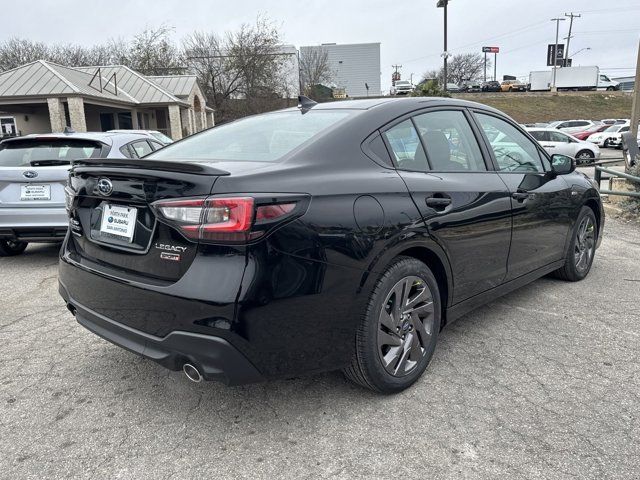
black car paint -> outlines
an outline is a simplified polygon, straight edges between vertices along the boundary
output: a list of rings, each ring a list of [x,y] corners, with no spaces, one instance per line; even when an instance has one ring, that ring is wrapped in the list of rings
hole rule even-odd
[[[94,207],[101,200],[93,190],[97,178],[106,175],[115,180],[115,202],[144,206],[161,198],[272,192],[309,195],[311,199],[303,216],[281,226],[256,242],[246,245],[195,244],[181,237],[176,231],[158,222],[148,248],[144,253],[109,248],[69,233],[60,256],[60,292],[79,319],[94,318],[96,322],[114,321],[125,330],[148,337],[146,346],[177,331],[206,335],[224,340],[243,355],[264,379],[344,368],[354,352],[355,332],[376,282],[390,261],[398,255],[413,256],[428,263],[439,282],[444,307],[443,325],[483,303],[561,267],[574,221],[582,205],[590,205],[597,213],[600,240],[604,219],[598,192],[580,172],[557,177],[551,172],[527,175],[519,174],[396,171],[380,149],[377,157],[366,147],[371,138],[404,116],[432,108],[459,108],[471,116],[473,109],[505,117],[493,109],[469,102],[439,99],[390,100],[318,105],[314,108],[364,108],[357,115],[277,163],[234,166],[219,162],[209,164],[219,174],[164,173],[155,166],[145,169],[144,159],[130,167],[76,166],[70,180],[82,202]],[[153,242],[183,245],[193,252],[179,268],[160,261]],[[491,170],[496,163],[481,132],[474,126],[485,161]],[[452,204],[442,209],[426,206],[426,198],[440,195],[452,197]],[[163,365],[180,369],[180,360],[199,361],[182,350]],[[533,194],[521,202],[510,197],[520,187]],[[104,337],[127,348],[126,343],[104,333]],[[129,349],[160,361],[139,348]],[[229,176],[219,173],[235,169]]]

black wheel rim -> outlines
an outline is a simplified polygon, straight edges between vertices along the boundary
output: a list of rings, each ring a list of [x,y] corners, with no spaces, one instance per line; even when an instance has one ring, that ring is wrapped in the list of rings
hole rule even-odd
[[[595,225],[593,220],[590,216],[586,216],[580,223],[576,233],[576,239],[574,249],[574,259],[576,270],[581,273],[585,273],[589,269],[595,248]]]
[[[433,334],[434,324],[434,306],[432,294],[426,282],[418,276],[408,276],[397,282],[387,295],[379,316],[378,329],[378,354],[383,366],[388,373],[398,378],[410,374],[419,364],[426,354]]]

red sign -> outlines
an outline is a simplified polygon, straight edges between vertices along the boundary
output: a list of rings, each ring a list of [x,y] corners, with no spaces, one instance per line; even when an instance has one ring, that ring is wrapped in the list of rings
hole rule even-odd
[[[499,53],[499,47],[482,47],[482,52],[485,53]]]

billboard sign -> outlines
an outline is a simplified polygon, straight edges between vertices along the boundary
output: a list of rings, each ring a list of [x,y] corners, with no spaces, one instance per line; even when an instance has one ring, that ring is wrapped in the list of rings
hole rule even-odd
[[[563,65],[564,52],[564,48],[565,48],[564,44],[558,44],[556,52],[556,44],[549,44],[547,52],[547,66],[552,66],[556,65],[561,66]],[[554,62],[554,58],[557,59],[557,62]]]
[[[499,47],[482,47],[482,52],[485,53],[499,53]]]

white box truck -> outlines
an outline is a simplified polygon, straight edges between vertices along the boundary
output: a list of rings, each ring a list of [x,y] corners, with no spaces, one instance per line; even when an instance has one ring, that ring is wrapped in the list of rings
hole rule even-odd
[[[565,67],[557,69],[556,78],[556,86],[558,90],[617,90],[619,86],[618,82],[613,81],[607,76],[599,72],[599,67],[595,66],[587,66],[583,67]],[[530,72],[530,91],[550,91],[553,80],[553,70],[550,71],[534,71]]]

